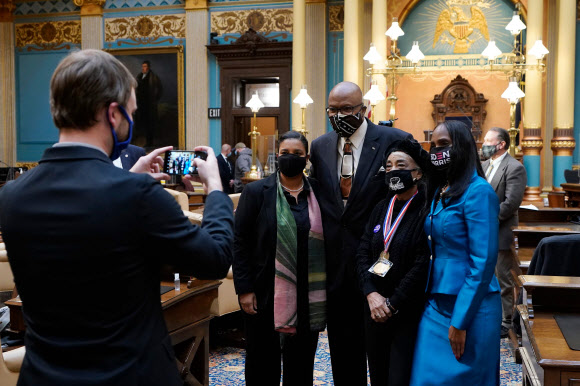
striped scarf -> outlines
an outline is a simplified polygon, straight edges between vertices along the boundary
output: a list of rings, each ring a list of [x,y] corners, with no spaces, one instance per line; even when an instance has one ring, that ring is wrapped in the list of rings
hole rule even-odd
[[[288,334],[295,334],[297,323],[297,236],[296,224],[292,212],[282,189],[278,174],[276,207],[277,221],[277,240],[275,262],[274,302],[274,326],[276,331]],[[308,207],[310,226],[308,245],[308,277],[309,319],[311,331],[323,331],[326,325],[326,266],[322,225],[320,209],[310,184],[305,180],[310,190],[308,201]]]

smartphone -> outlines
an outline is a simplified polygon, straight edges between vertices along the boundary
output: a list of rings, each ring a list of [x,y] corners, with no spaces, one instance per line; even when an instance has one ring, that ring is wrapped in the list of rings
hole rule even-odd
[[[196,175],[198,174],[197,167],[193,163],[194,158],[200,158],[203,160],[207,160],[207,152],[203,151],[172,150],[165,153],[164,168],[164,173],[171,175],[184,175],[191,174]]]

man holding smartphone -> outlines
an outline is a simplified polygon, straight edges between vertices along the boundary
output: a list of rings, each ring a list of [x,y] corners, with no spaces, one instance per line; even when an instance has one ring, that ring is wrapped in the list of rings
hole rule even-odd
[[[216,158],[211,147],[199,147],[195,149],[208,152],[207,160],[193,159],[207,194],[204,220],[201,227],[191,225],[178,205],[155,179],[167,179],[167,175],[159,172],[164,162],[160,155],[172,147],[158,149],[139,159],[130,172],[114,167],[112,162],[130,142],[132,131],[132,114],[136,111],[135,79],[121,63],[111,55],[99,50],[85,50],[72,53],[60,62],[52,77],[50,89],[52,119],[59,130],[59,142],[45,152],[38,166],[0,191],[0,213],[3,235],[16,285],[22,300],[24,316],[27,326],[26,353],[20,374],[19,385],[182,385],[162,313],[159,292],[159,270],[162,263],[174,264],[177,272],[192,274],[199,278],[216,279],[225,277],[231,263],[233,232],[233,205],[228,196],[223,193]],[[55,301],[55,296],[63,296],[63,301]]]

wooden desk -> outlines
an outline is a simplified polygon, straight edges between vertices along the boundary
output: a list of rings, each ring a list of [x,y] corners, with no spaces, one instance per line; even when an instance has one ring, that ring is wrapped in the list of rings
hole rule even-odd
[[[181,283],[180,291],[172,290],[160,296],[164,317],[174,349],[180,373],[186,385],[196,386],[200,385],[209,386],[209,323],[213,316],[211,312],[212,306],[218,295],[219,281],[194,280],[190,289],[186,283]],[[174,282],[162,282],[161,284],[167,286],[173,286]]]
[[[534,222],[530,223],[523,223],[521,222],[517,227],[513,228],[514,237],[518,237],[519,249],[530,248],[535,249],[542,238],[550,236],[570,234],[580,234],[580,225],[567,222],[541,223]]]
[[[580,278],[576,277],[521,275],[520,279],[524,288],[524,304],[517,306],[521,316],[522,332],[522,345],[520,349],[523,365],[522,369],[523,385],[547,386],[577,385],[580,380],[580,351],[570,350],[554,318],[555,313],[569,312],[580,314]]]
[[[212,318],[212,306],[218,295],[219,281],[194,280],[190,289],[186,283],[181,282],[180,291],[172,290],[160,296],[163,314],[175,353],[178,364],[178,368],[185,385],[209,386],[209,323]],[[26,328],[22,312],[22,303],[18,297],[5,302],[10,309],[11,317],[11,332],[18,333],[24,332]],[[161,282],[161,285],[174,287],[174,282]]]
[[[534,223],[538,222],[545,223],[545,222],[552,223],[563,223],[571,220],[571,216],[580,216],[580,208],[576,207],[560,208],[543,207],[543,203],[531,203],[538,208],[538,210],[526,209],[520,207],[518,211],[519,223]],[[523,206],[530,203],[522,203]]]

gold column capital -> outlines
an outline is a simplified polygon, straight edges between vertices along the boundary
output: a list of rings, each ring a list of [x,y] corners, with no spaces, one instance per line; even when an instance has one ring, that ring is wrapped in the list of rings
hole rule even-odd
[[[543,141],[541,138],[538,140],[522,140],[520,144],[522,148],[524,156],[540,155],[540,153],[543,147]]]
[[[13,12],[15,8],[16,8],[14,3],[13,0],[0,0],[0,22],[13,22],[14,18]]]
[[[105,4],[106,0],[73,0],[74,4],[81,8],[81,16],[103,16],[103,7]]]
[[[573,136],[574,128],[572,127],[554,127],[554,136],[551,142],[551,148],[555,156],[572,156],[575,145],[575,141]]]
[[[208,9],[208,7],[207,0],[185,0],[185,10],[203,10]]]

